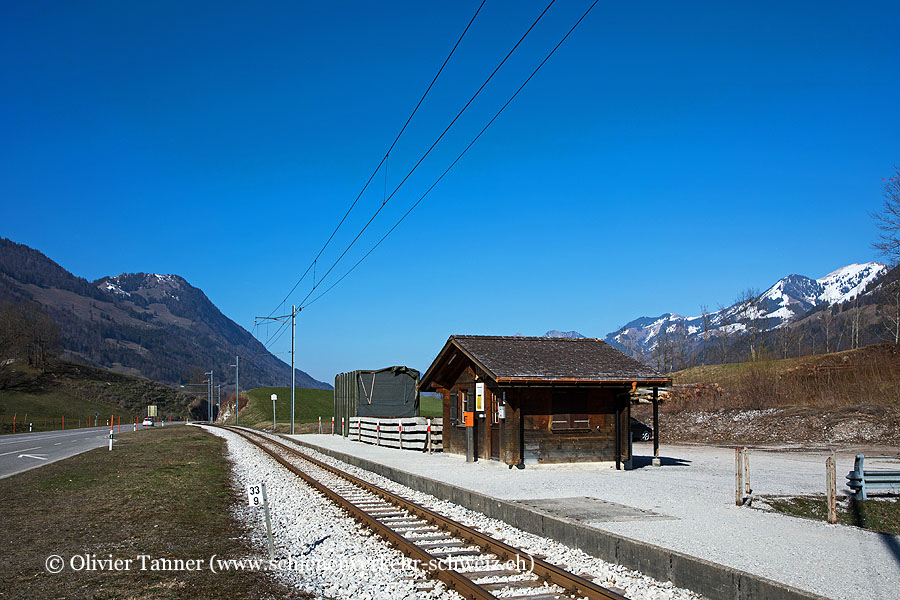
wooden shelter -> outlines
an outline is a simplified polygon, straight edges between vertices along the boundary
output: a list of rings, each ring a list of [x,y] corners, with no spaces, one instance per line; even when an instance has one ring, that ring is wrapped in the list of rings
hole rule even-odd
[[[420,390],[440,393],[443,397],[443,451],[466,454],[470,461],[481,458],[498,460],[520,468],[527,464],[587,461],[616,461],[617,465],[630,463],[630,393],[638,386],[656,388],[670,385],[672,381],[651,368],[625,355],[599,339],[454,335],[450,337],[421,380]],[[654,410],[654,439],[658,438],[658,424]]]

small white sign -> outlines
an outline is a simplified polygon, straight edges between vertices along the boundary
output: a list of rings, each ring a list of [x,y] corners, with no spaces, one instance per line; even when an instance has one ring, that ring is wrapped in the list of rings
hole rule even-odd
[[[248,490],[248,495],[249,505],[253,507],[263,506],[263,498],[262,485],[258,483],[248,485],[247,492]]]
[[[485,408],[485,400],[484,396],[485,392],[485,386],[483,382],[477,382],[476,387],[475,412],[484,412]]]

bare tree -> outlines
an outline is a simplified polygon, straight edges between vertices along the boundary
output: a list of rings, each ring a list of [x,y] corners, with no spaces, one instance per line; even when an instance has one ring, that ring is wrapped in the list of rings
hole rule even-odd
[[[760,295],[757,289],[749,288],[740,294],[737,300],[739,318],[745,329],[748,339],[750,358],[751,361],[756,361],[759,354],[758,342],[762,331],[763,322],[760,308]]]
[[[900,343],[900,279],[896,279],[882,287],[881,296],[886,302],[878,304],[877,310],[877,314],[883,318],[890,339],[896,344]]]
[[[688,345],[689,341],[688,330],[685,320],[675,320],[671,337],[673,347],[673,366],[673,370],[681,370],[687,368],[688,364]],[[677,358],[677,363],[674,362]]]
[[[826,301],[821,311],[824,328],[824,345],[825,353],[830,353],[830,326],[834,319],[833,306]]]
[[[57,356],[60,350],[58,325],[48,316],[33,307],[6,303],[0,309],[0,387],[5,387],[10,381],[10,366],[17,361],[25,360],[31,366],[42,370],[46,368],[48,359]]]
[[[712,318],[707,306],[705,305],[700,305],[701,315],[702,336],[703,344],[701,358],[701,364],[706,365],[707,357],[709,337],[712,329]]]
[[[894,174],[885,180],[882,195],[884,200],[881,212],[870,215],[875,219],[880,232],[878,240],[872,245],[881,252],[893,264],[900,262],[900,168],[894,166]]]
[[[19,308],[9,303],[4,303],[0,308],[0,389],[4,388],[10,383],[12,376],[12,366],[16,361],[23,360],[26,356],[26,350],[24,330],[24,315]]]
[[[731,334],[732,316],[725,308],[719,305],[718,312],[720,316],[719,325],[716,331],[720,353],[720,362],[724,365],[727,361],[728,351],[730,343]]]
[[[789,353],[797,337],[797,335],[793,328],[786,324],[779,328],[779,335],[778,339],[781,351],[782,358],[788,358]]]

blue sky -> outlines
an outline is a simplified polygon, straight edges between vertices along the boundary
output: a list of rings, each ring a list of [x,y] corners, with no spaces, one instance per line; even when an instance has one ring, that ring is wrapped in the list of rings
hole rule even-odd
[[[900,162],[899,8],[896,2],[710,3],[600,3],[476,145],[383,245],[334,290],[302,312],[298,322],[297,366],[328,382],[339,371],[405,364],[424,370],[451,333],[539,335],[551,327],[601,337],[637,316],[674,312],[696,314],[700,305],[730,304],[744,287],[764,288],[789,272],[819,277],[842,265],[877,259],[870,245],[876,233],[868,213],[880,207],[881,180]],[[254,316],[270,314],[303,272],[369,176],[480,2],[435,3],[5,2],[0,26],[0,190],[0,235],[39,249],[74,273],[89,279],[125,272],[177,273],[205,291],[224,313],[251,331]],[[320,277],[392,189],[547,4],[542,2],[489,0],[388,161],[317,265]],[[319,290],[341,275],[410,207],[585,10],[589,2],[559,0],[433,153],[401,189]],[[290,348],[287,335],[272,346],[274,353]],[[306,280],[292,300],[306,297],[311,281]]]

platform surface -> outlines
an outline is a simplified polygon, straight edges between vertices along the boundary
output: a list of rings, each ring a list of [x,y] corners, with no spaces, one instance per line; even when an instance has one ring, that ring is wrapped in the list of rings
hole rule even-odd
[[[541,465],[518,470],[488,459],[466,464],[463,456],[438,453],[434,454],[377,447],[326,434],[296,436],[303,442],[352,455],[499,498],[519,502],[551,514],[569,510],[569,517],[596,528],[715,562],[831,598],[843,598],[849,588],[869,598],[893,598],[900,587],[900,538],[845,526],[833,526],[823,523],[734,505],[734,449],[726,447],[662,445],[660,467],[651,466],[652,444],[634,444],[635,470],[617,471],[606,464]],[[752,449],[750,455],[750,481],[754,497],[825,493],[825,453],[786,449]],[[837,454],[838,493],[849,493],[844,476],[853,468],[853,453]]]

